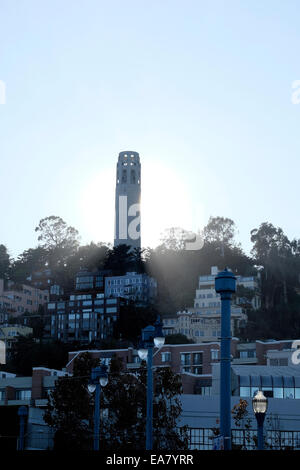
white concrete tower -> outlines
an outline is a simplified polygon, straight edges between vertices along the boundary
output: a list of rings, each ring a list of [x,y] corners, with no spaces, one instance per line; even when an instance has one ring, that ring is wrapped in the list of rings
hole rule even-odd
[[[115,226],[114,247],[124,243],[135,248],[141,248],[140,221],[140,207],[141,185],[141,171],[140,158],[138,152],[128,151],[119,152],[118,164],[117,162],[115,209]]]

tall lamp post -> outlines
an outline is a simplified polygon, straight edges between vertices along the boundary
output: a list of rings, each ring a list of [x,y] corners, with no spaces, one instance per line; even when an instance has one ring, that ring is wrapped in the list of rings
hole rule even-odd
[[[258,390],[252,401],[252,405],[253,409],[257,422],[257,443],[258,441],[257,449],[259,450],[263,450],[264,448],[264,436],[263,427],[264,421],[268,406],[268,401],[267,397],[264,396],[263,392],[260,390]]]
[[[105,387],[108,382],[108,378],[107,367],[106,365],[102,365],[92,369],[91,373],[91,377],[88,385],[88,389],[91,394],[96,391],[95,396],[94,419],[94,430],[93,447],[94,451],[99,451],[100,429],[100,401],[101,387]]]
[[[18,409],[18,415],[20,419],[20,424],[19,441],[18,450],[22,451],[24,450],[25,430],[26,418],[28,415],[28,409],[27,407],[22,405]]]
[[[159,316],[156,321],[154,326],[150,325],[142,330],[142,337],[140,347],[138,351],[139,357],[143,360],[147,360],[147,402],[146,425],[146,450],[152,450],[153,444],[153,372],[152,368],[153,358],[153,347],[161,348],[164,344],[165,340],[162,329],[162,324]]]
[[[230,270],[226,269],[218,274],[215,279],[215,291],[220,294],[221,298],[221,372],[220,397],[220,433],[224,440],[224,450],[231,450],[231,308],[230,304],[232,295],[236,290],[236,278]]]

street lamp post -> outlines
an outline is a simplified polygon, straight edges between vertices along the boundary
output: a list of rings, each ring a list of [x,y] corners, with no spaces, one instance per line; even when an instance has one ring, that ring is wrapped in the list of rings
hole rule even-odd
[[[91,394],[96,391],[95,396],[94,419],[94,434],[93,445],[94,451],[99,451],[100,429],[100,403],[101,387],[105,387],[108,382],[108,378],[107,367],[106,365],[102,365],[92,369],[90,381],[88,385],[88,389]]]
[[[153,372],[152,368],[153,360],[153,348],[154,346],[158,348],[163,347],[165,339],[163,335],[162,328],[162,324],[159,316],[154,326],[150,325],[142,330],[142,337],[140,347],[138,351],[139,357],[143,360],[147,360],[147,401],[146,424],[146,450],[152,450],[153,444]]]
[[[25,422],[26,418],[28,415],[28,409],[27,407],[22,405],[18,409],[18,415],[20,419],[20,424],[19,441],[18,450],[22,451],[24,450],[25,430]]]
[[[253,409],[257,422],[257,444],[258,442],[257,449],[259,450],[263,450],[264,448],[264,436],[263,427],[264,421],[268,406],[268,401],[267,397],[264,396],[263,392],[260,390],[258,390],[252,401],[252,405]]]
[[[221,358],[220,363],[221,371],[220,398],[220,433],[224,440],[224,450],[231,450],[231,308],[230,304],[232,295],[236,290],[236,278],[230,270],[226,269],[218,274],[215,279],[215,291],[220,294],[221,298]]]

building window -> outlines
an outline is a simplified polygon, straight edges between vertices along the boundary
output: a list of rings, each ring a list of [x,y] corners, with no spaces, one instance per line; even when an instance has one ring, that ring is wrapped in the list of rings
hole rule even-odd
[[[162,361],[163,362],[170,362],[171,360],[171,352],[163,352],[161,353]]]
[[[240,387],[240,397],[250,397],[250,387]]]
[[[130,180],[131,184],[135,184],[136,182],[136,177],[135,170],[131,170],[131,175]]]
[[[214,360],[218,360],[219,358],[219,350],[211,350],[211,359]]]
[[[30,400],[31,398],[31,390],[17,390],[16,393],[16,400]]]
[[[181,356],[181,365],[183,366],[187,366],[191,365],[191,354],[189,353],[181,353],[180,358]]]
[[[240,351],[240,358],[255,358],[256,356],[256,351],[254,350],[247,350],[245,351]]]
[[[201,387],[200,390],[200,394],[204,396],[211,396],[211,386],[203,386],[205,387]]]
[[[193,353],[193,365],[197,365],[201,364],[202,366],[202,353]]]
[[[91,289],[93,288],[93,277],[91,276],[78,276],[76,279],[76,290],[80,290]]]
[[[122,174],[122,183],[127,183],[127,170],[125,169],[123,169]]]

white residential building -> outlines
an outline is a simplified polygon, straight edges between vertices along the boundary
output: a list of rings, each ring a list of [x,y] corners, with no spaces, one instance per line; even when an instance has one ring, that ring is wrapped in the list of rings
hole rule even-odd
[[[211,269],[211,275],[199,276],[199,282],[194,301],[194,306],[178,312],[174,317],[170,317],[163,320],[165,334],[171,334],[180,333],[195,341],[214,341],[221,336],[221,302],[220,295],[215,292],[215,278],[219,271],[215,265]],[[245,277],[237,275],[237,286],[242,286],[253,291],[253,296],[251,300],[241,297],[236,296],[235,303],[232,303],[231,312],[231,332],[234,336],[238,328],[244,324],[247,320],[247,316],[244,312],[243,308],[247,304],[252,306],[252,308],[259,308],[260,304],[260,299],[258,285],[258,279],[254,276]]]

